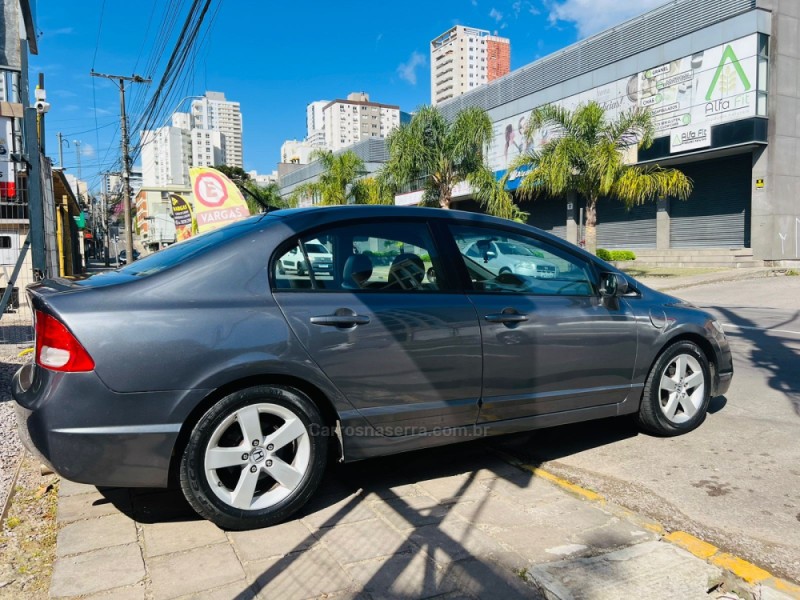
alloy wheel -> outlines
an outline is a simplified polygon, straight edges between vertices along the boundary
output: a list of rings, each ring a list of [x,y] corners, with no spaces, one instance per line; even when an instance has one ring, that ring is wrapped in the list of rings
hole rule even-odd
[[[290,409],[273,403],[257,403],[245,406],[229,414],[213,431],[204,453],[204,472],[210,488],[219,499],[231,507],[246,510],[261,510],[275,505],[291,494],[302,482],[310,464],[311,446],[309,432],[301,419]]]
[[[671,423],[682,424],[692,419],[702,407],[705,397],[705,388],[706,384],[704,372],[698,360],[690,354],[678,354],[668,363],[661,376],[659,387],[659,405],[664,415]]]

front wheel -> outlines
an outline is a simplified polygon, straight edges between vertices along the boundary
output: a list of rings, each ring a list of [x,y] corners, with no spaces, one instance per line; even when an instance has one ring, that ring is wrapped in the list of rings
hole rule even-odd
[[[180,469],[181,488],[187,500],[200,515],[225,529],[240,530],[260,528],[281,522],[298,510],[311,496],[319,485],[326,462],[328,441],[319,411],[312,401],[299,390],[281,386],[255,386],[229,395],[212,407],[195,426],[183,454]]]
[[[681,341],[670,346],[658,357],[647,378],[638,415],[638,421],[642,428],[651,433],[663,436],[676,436],[693,430],[703,422],[706,416],[710,399],[711,376],[708,361],[702,350],[692,341]]]

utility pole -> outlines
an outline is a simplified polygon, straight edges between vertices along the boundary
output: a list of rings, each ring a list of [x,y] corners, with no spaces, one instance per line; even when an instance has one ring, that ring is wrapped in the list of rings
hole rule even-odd
[[[70,145],[69,140],[63,138],[63,134],[58,131],[57,136],[59,143],[59,166],[64,170],[63,157],[63,144],[65,141],[69,147]]]
[[[78,140],[72,140],[75,146],[77,161],[77,177],[79,181],[81,178],[81,157],[80,148],[81,142]]]
[[[130,77],[98,73],[92,70],[91,76],[107,78],[116,84],[120,91],[121,136],[123,193],[124,218],[126,238],[125,243],[128,265],[134,261],[133,245],[132,206],[130,179],[130,158],[128,144],[128,134],[125,101],[125,82],[140,83],[150,83],[151,79],[146,79],[138,75],[134,75]]]

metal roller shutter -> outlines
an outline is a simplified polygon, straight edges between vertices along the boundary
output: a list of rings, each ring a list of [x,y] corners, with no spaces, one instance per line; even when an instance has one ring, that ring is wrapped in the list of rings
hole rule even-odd
[[[598,201],[597,212],[597,248],[614,249],[656,248],[656,224],[657,202],[650,202],[633,207],[629,210],[624,203],[616,199],[604,198]]]
[[[687,201],[670,200],[670,246],[674,248],[713,247],[740,248],[750,246],[750,225],[752,158],[751,153],[689,164],[678,167],[694,181],[693,193]]]
[[[521,209],[529,213],[528,224],[539,228],[563,239],[566,237],[566,201],[562,198],[553,198],[543,197],[531,202],[526,202],[521,205]]]

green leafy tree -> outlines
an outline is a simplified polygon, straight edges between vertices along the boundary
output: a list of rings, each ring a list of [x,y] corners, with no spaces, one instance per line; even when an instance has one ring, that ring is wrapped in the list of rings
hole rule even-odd
[[[670,195],[685,200],[692,191],[692,181],[679,170],[656,166],[639,166],[626,164],[624,157],[626,151],[634,145],[643,150],[652,144],[654,135],[653,119],[649,110],[637,108],[623,114],[615,121],[606,120],[604,109],[594,101],[570,111],[557,105],[548,105],[535,109],[531,114],[526,134],[529,142],[537,130],[545,127],[554,132],[554,137],[539,150],[531,150],[521,155],[509,166],[508,174],[521,169],[525,172],[517,192],[524,198],[533,198],[543,195],[562,197],[570,193],[576,193],[586,201],[585,241],[587,250],[596,252],[596,202],[602,197],[617,198],[629,207]]]
[[[251,180],[250,176],[243,168],[236,166],[229,166],[224,164],[214,165],[213,168],[221,172],[238,186],[243,184]]]
[[[384,205],[395,205],[395,188],[383,177],[377,177],[365,177],[359,180],[355,184],[354,196],[357,204]]]
[[[389,159],[384,168],[384,176],[399,188],[419,181],[423,190],[423,205],[451,208],[453,188],[464,180],[471,185],[477,200],[489,214],[511,219],[518,218],[523,214],[513,202],[510,194],[499,183],[486,164],[485,159],[493,134],[492,121],[484,110],[474,107],[461,110],[452,121],[448,121],[435,106],[424,106],[416,112],[410,123],[392,131],[388,137]]]
[[[358,202],[359,188],[358,182],[366,173],[363,160],[354,152],[350,150],[335,154],[328,150],[315,150],[310,156],[311,160],[320,162],[323,170],[317,181],[301,184],[293,191],[291,198],[295,202],[301,199],[314,198],[320,205],[343,205]]]

